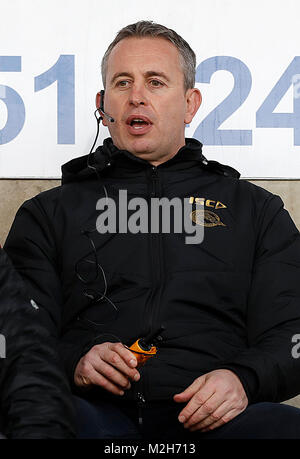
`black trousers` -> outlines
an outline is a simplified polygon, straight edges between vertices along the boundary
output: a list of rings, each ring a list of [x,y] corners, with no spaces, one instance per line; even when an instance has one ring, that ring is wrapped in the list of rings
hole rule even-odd
[[[181,425],[177,418],[184,405],[171,402],[152,402],[147,404],[140,410],[135,403],[121,401],[117,403],[95,400],[87,400],[74,396],[77,413],[77,423],[78,438],[118,439],[159,440],[184,440],[188,441],[204,439],[300,439],[300,409],[295,407],[277,403],[259,403],[248,406],[242,413],[226,424],[214,430],[203,433],[199,431],[190,432]]]

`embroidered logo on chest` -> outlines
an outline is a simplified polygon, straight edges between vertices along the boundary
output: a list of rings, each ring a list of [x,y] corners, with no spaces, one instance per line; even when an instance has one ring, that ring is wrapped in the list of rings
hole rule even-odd
[[[228,207],[220,201],[203,198],[197,197],[189,197],[189,203],[197,206],[202,207],[192,211],[190,215],[191,220],[195,223],[206,227],[227,226],[221,221],[221,217],[216,213],[211,210],[206,209],[205,207],[212,208],[215,210],[224,209]]]

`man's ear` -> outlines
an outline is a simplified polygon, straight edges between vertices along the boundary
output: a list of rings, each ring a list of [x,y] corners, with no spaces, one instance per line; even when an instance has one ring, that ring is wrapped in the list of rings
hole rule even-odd
[[[186,124],[190,124],[199,108],[202,102],[202,96],[200,90],[196,88],[192,88],[187,90],[185,98],[186,98],[186,112],[184,121]]]
[[[104,91],[102,90],[96,94],[96,98],[95,103],[96,101],[96,107],[99,111],[100,114],[102,118],[102,123],[104,126],[108,126],[107,120],[106,120],[101,111],[102,106],[103,108],[104,102],[103,100],[104,96]]]

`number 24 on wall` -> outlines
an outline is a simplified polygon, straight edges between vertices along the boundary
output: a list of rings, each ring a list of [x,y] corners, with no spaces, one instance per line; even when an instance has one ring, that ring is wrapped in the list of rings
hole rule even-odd
[[[215,56],[205,60],[197,66],[196,77],[196,83],[209,83],[213,74],[220,70],[228,70],[234,77],[234,86],[230,94],[212,111],[203,119],[196,129],[194,136],[206,145],[252,145],[252,130],[225,130],[219,129],[222,123],[230,117],[246,100],[251,90],[252,80],[250,69],[240,60],[230,56]],[[300,57],[296,56],[279,79],[256,113],[256,126],[260,128],[294,128],[294,145],[300,145]],[[75,55],[60,55],[59,59],[49,70],[34,78],[35,92],[42,90],[57,81],[57,144],[75,144],[75,91],[74,87],[75,75],[74,67]],[[22,130],[25,120],[25,106],[22,98],[14,89],[0,84],[0,98],[7,107],[7,121],[5,125],[0,131],[0,145],[12,141]],[[21,56],[0,56],[0,72],[21,72]],[[274,113],[275,109],[292,84],[294,92],[293,105],[293,113]]]

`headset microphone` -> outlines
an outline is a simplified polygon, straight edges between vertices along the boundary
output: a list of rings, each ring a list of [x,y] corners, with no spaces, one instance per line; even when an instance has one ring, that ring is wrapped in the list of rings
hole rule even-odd
[[[96,94],[96,104],[97,110],[103,114],[108,121],[112,123],[115,121],[113,117],[112,117],[104,111],[104,90],[102,90]]]
[[[97,168],[93,163],[92,165],[92,156],[93,150],[95,146],[99,135],[100,121],[103,119],[102,114],[106,117],[109,122],[113,123],[116,120],[109,115],[104,112],[104,90],[102,90],[96,94],[96,110],[94,111],[94,115],[96,119],[97,123],[97,129],[96,136],[90,151],[88,155],[87,162],[87,167],[95,172],[99,179],[99,176]]]

